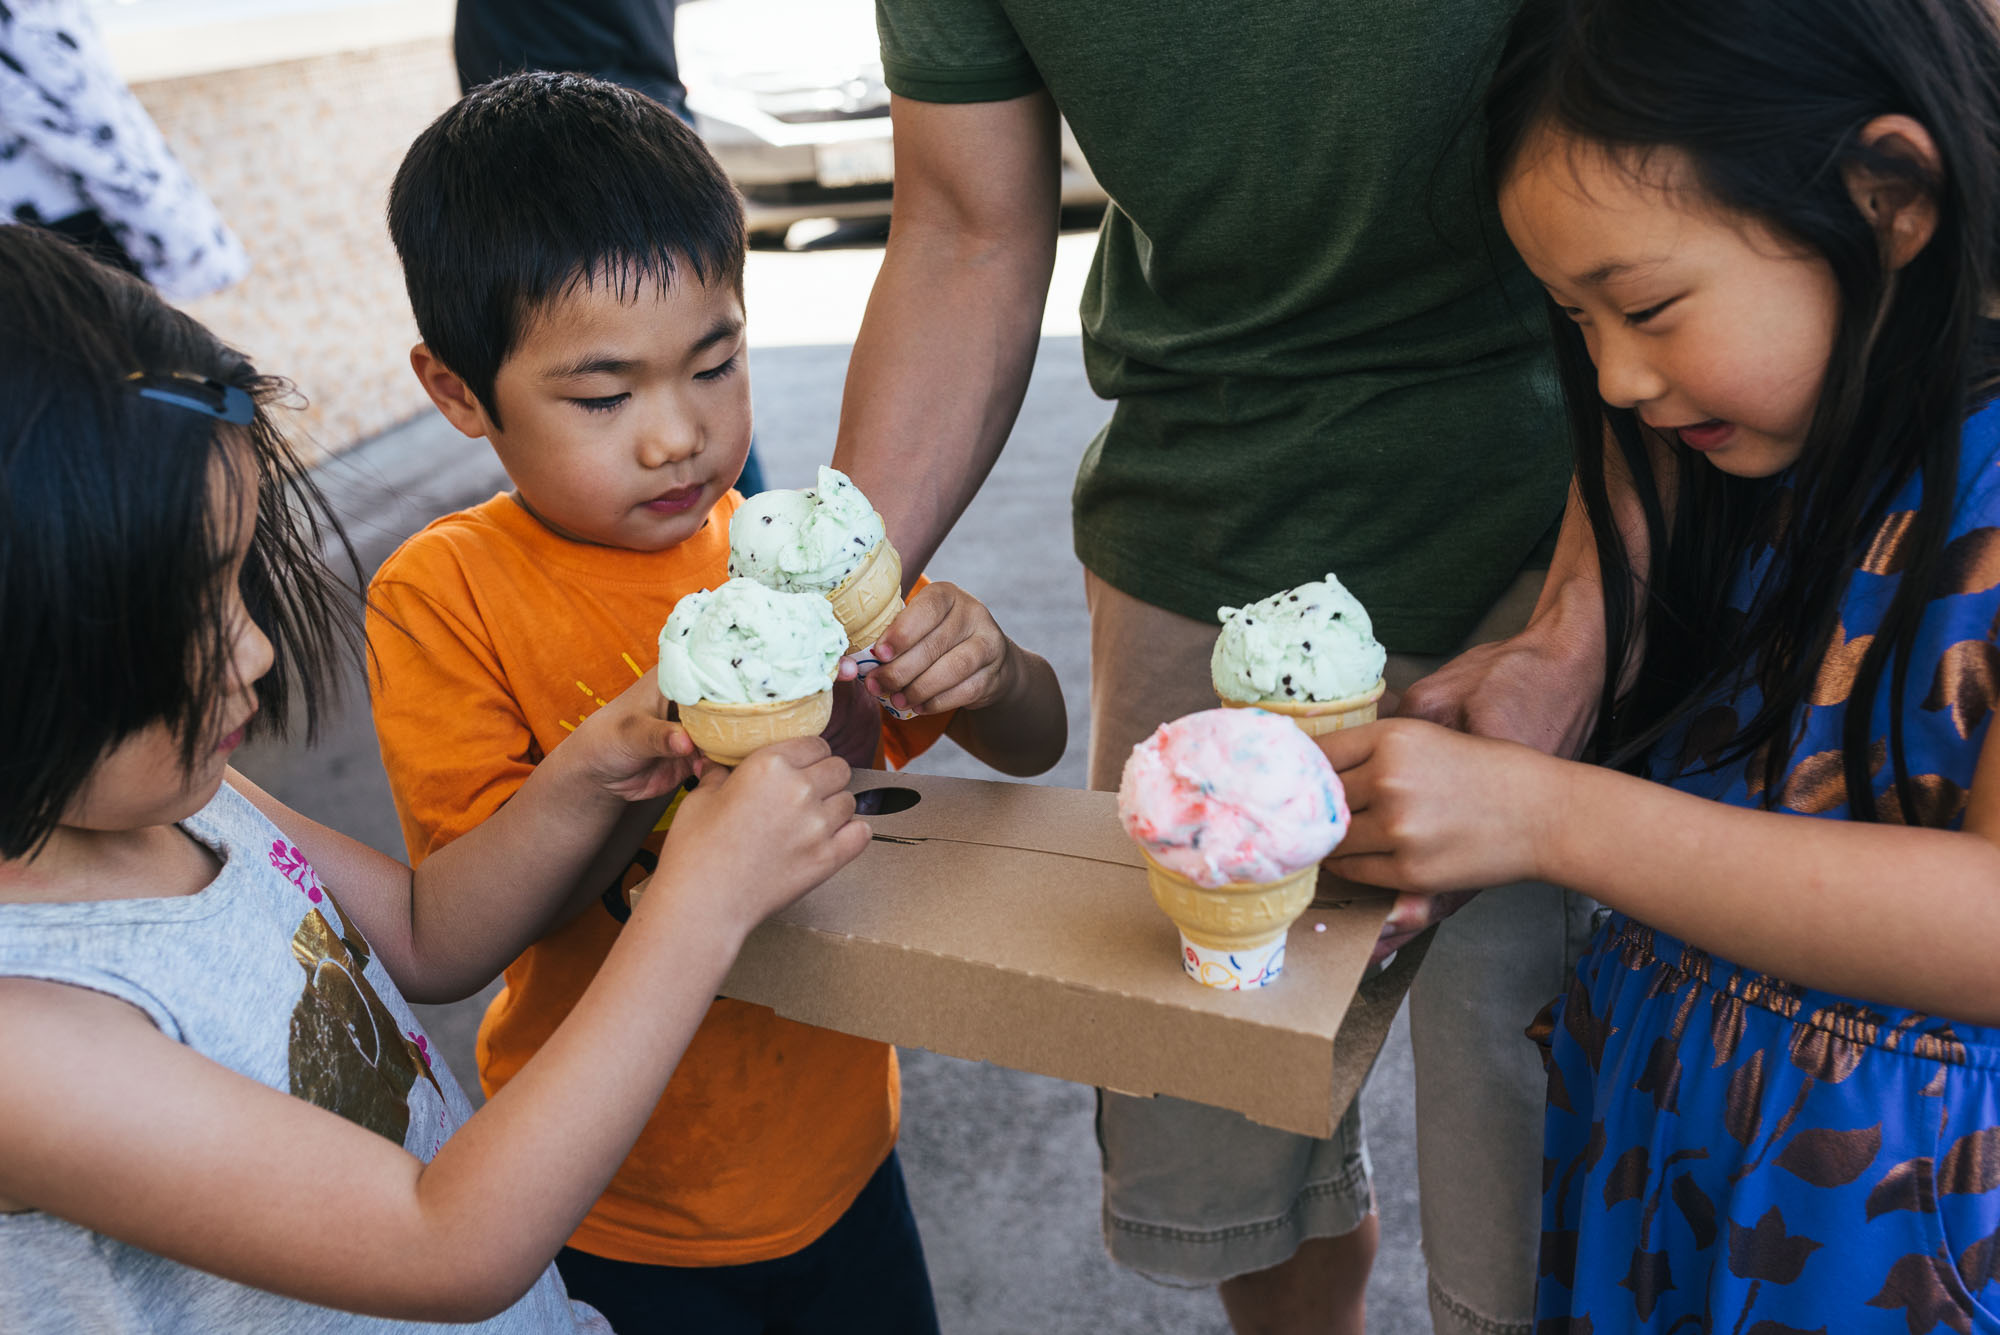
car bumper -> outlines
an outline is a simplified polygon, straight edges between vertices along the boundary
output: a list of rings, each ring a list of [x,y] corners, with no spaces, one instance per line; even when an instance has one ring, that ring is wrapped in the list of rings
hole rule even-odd
[[[695,109],[695,126],[745,200],[746,228],[752,235],[778,233],[801,220],[813,218],[849,219],[887,216],[890,211],[893,160],[888,119],[879,117],[801,126],[772,122],[766,125],[746,125]],[[1101,206],[1107,197],[1072,144],[1065,142],[1060,186],[1062,207]]]

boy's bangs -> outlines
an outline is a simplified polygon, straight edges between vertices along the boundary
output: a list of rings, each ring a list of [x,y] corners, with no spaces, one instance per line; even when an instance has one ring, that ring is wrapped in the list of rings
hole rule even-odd
[[[472,91],[419,135],[399,169],[389,199],[388,220],[420,332],[433,353],[458,375],[493,416],[493,383],[535,313],[579,286],[607,284],[623,299],[637,283],[667,287],[691,273],[704,284],[728,283],[741,293],[745,241],[740,197],[697,136],[667,108],[625,88],[579,75],[528,73],[497,80]]]
[[[704,266],[697,258],[662,250],[631,254],[610,254],[570,268],[567,272],[544,279],[541,275],[516,294],[508,325],[512,332],[511,346],[519,346],[544,316],[575,295],[606,293],[622,305],[632,305],[651,294],[668,295],[690,280],[707,286],[724,276],[711,265]]]

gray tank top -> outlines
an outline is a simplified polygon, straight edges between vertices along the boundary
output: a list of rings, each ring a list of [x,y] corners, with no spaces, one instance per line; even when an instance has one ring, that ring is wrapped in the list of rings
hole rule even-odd
[[[190,897],[0,906],[0,976],[30,977],[84,987],[122,999],[146,1013],[164,1034],[243,1075],[337,1113],[396,1142],[427,1163],[472,1111],[382,965],[297,848],[242,795],[227,785],[184,826],[225,864],[212,884]],[[443,1326],[358,1316],[287,1299],[174,1263],[46,1214],[0,1214],[0,1330],[15,1335],[102,1335],[241,1332],[349,1335],[444,1331],[505,1335],[610,1335],[610,1328],[592,1309],[568,1299],[552,1265],[517,1304],[484,1324]],[[339,1164],[302,1165],[290,1188],[310,1192],[314,1174],[337,1174]],[[313,1264],[312,1242],[301,1238],[297,1263]]]

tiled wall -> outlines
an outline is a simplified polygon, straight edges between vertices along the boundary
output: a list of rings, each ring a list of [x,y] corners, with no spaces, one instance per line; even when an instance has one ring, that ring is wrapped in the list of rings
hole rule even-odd
[[[138,84],[133,87],[178,156],[209,192],[252,256],[252,273],[235,287],[188,304],[186,309],[253,357],[260,369],[295,380],[310,406],[294,420],[299,439],[320,452],[333,454],[419,413],[428,405],[406,362],[416,334],[383,217],[388,186],[408,144],[457,94],[448,41],[437,39]]]

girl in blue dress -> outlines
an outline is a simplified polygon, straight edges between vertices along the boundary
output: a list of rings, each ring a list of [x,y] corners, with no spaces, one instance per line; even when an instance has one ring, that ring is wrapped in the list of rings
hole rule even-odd
[[[2000,423],[1994,322],[2000,278],[2000,31],[1980,0],[1532,0],[1515,23],[1487,104],[1489,159],[1509,240],[1548,289],[1609,645],[1590,766],[1404,719],[1322,739],[1347,784],[1356,819],[1334,867],[1354,878],[1423,894],[1542,879],[1595,895],[1609,910],[1569,989],[1536,1027],[1550,1054],[1539,1313],[1545,1330],[1730,1333],[2000,1331],[2000,743],[1989,743],[2000,675]]]

